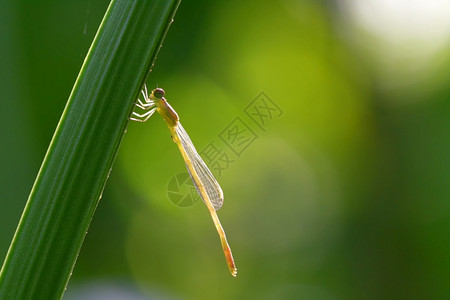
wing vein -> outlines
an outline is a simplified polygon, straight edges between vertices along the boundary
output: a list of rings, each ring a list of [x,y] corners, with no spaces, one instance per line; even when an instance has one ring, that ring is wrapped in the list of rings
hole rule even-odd
[[[210,201],[216,211],[222,207],[224,198],[222,189],[221,188],[214,176],[198,153],[193,144],[187,133],[180,122],[175,127],[175,131],[179,138],[181,145],[190,161],[196,173],[198,178],[203,186]],[[190,175],[198,192],[202,198],[202,200],[206,203],[207,199],[204,198],[187,164],[186,164]]]

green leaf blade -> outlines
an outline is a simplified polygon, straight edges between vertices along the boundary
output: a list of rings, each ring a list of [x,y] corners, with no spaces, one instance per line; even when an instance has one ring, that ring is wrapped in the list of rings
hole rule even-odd
[[[93,42],[68,101],[34,185],[0,274],[0,299],[57,299],[62,297],[91,220],[110,172],[126,128],[133,104],[148,74],[180,1],[176,0],[155,1],[137,0],[133,1],[117,0],[111,3]]]

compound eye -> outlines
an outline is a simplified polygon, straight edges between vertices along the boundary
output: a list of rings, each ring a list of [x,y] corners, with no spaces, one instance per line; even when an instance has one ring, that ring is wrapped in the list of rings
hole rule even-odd
[[[153,90],[153,94],[156,98],[160,99],[164,97],[165,93],[165,91],[161,88],[155,88],[157,89]]]

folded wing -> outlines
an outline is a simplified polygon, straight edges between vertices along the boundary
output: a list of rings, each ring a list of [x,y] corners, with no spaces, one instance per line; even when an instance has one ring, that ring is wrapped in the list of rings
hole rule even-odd
[[[203,186],[210,201],[216,211],[222,207],[224,198],[222,189],[213,175],[205,163],[196,150],[191,140],[182,125],[178,122],[175,127],[175,131],[180,141],[181,145],[190,161],[194,169],[197,174],[198,178]],[[187,167],[190,175],[198,192],[205,204],[209,200],[204,198],[194,178],[188,165]],[[186,161],[186,165],[188,164]]]

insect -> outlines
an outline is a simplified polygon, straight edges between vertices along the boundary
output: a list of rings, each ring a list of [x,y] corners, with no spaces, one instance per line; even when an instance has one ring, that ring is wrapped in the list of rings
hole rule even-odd
[[[205,163],[197,152],[190,138],[180,122],[178,114],[170,105],[164,97],[166,92],[160,88],[153,89],[149,95],[145,84],[142,93],[145,101],[138,100],[137,107],[145,111],[142,115],[134,112],[130,120],[141,122],[146,122],[153,114],[156,111],[163,117],[170,131],[173,140],[177,145],[185,162],[187,169],[194,184],[198,192],[209,211],[220,238],[221,244],[224,252],[228,267],[232,275],[236,278],[237,272],[230,247],[228,244],[227,239],[216,212],[223,204],[224,195],[221,188],[217,181]]]

